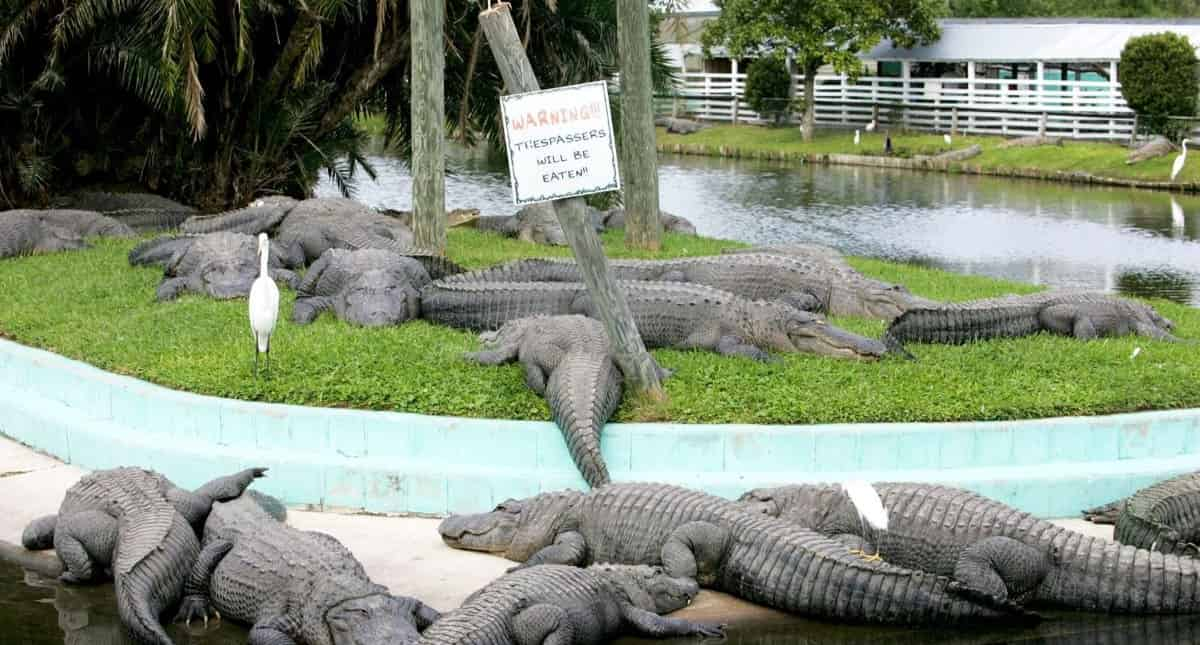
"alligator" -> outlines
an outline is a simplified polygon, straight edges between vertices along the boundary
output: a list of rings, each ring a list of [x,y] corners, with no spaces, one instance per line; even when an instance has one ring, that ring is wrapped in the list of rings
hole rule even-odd
[[[1132,496],[1084,512],[1085,518],[1099,524],[1115,524],[1114,539],[1120,543],[1167,554],[1200,556],[1200,472],[1193,472],[1170,478],[1139,490]]]
[[[93,191],[81,191],[58,197],[51,201],[52,207],[94,211],[122,223],[139,232],[156,231],[177,228],[185,221],[197,212],[194,208],[155,194],[145,193],[116,193]]]
[[[585,568],[548,564],[508,573],[472,594],[461,607],[445,615],[422,635],[420,643],[434,645],[507,645],[511,643],[554,643],[566,645],[610,642],[626,632],[657,638],[684,636],[719,637],[724,635],[723,626],[660,616],[689,605],[700,589],[694,580],[670,577],[660,567],[601,565]]]
[[[533,204],[523,208],[513,215],[505,216],[491,216],[479,217],[473,224],[478,230],[490,232],[532,243],[562,246],[567,245],[567,240],[553,208],[547,204]],[[594,230],[598,233],[605,231],[604,214],[589,205],[586,209],[586,215]]]
[[[875,359],[887,351],[882,343],[846,331],[827,323],[823,318],[781,303],[748,300],[717,289],[698,285],[664,282],[619,281],[645,346],[705,350],[763,361],[772,360],[768,351],[818,354],[832,357]],[[495,330],[509,320],[535,315],[583,314],[596,319],[595,308],[583,284],[556,282],[466,282],[450,279],[431,283],[422,290],[422,318],[449,326],[480,331]]]
[[[699,131],[707,127],[705,124],[692,120],[680,118],[663,116],[665,117],[655,117],[655,125],[659,127],[664,127],[668,133],[681,134],[691,134]]]
[[[1155,136],[1152,139],[1141,145],[1130,153],[1125,162],[1128,165],[1170,154],[1176,150],[1176,146],[1164,136]]]
[[[256,236],[260,233],[273,231],[285,217],[299,202],[292,198],[284,196],[273,196],[256,200],[244,208],[211,215],[196,215],[183,222],[180,228],[183,233],[196,235],[217,232],[233,232]]]
[[[659,217],[663,231],[690,235],[696,235],[697,231],[694,225],[687,219],[667,212],[660,212]],[[603,223],[605,229],[623,229],[625,220],[624,208],[617,207],[603,213]]]
[[[495,553],[521,563],[515,570],[542,564],[586,565],[592,563],[662,565],[667,575],[696,579],[701,587],[713,588],[768,607],[811,617],[862,623],[941,624],[996,619],[1018,622],[1037,621],[1039,616],[1008,601],[979,593],[948,578],[863,559],[850,553],[843,545],[812,531],[764,514],[750,512],[735,502],[697,491],[665,484],[613,483],[586,493],[575,491],[548,492],[522,500],[505,500],[491,512],[450,516],[438,526],[444,542],[454,548]]]
[[[886,562],[939,575],[952,575],[959,583],[978,592],[1023,603],[1033,602],[1083,610],[1134,614],[1200,612],[1200,560],[1163,554],[1087,536],[1062,528],[1001,503],[962,489],[923,483],[881,483],[875,485],[888,513],[887,531],[875,531],[866,537],[855,509],[837,485],[799,485],[751,490],[738,500],[748,512],[757,511],[827,535],[848,535],[866,539]]]
[[[995,338],[1011,338],[1027,336],[1043,331],[1085,340],[1104,337],[1134,334],[1164,341],[1179,341],[1170,332],[1175,325],[1146,304],[1104,293],[1070,290],[1053,290],[1027,295],[1014,295],[957,303],[945,303],[936,307],[911,309],[894,319],[884,334],[884,342],[893,350],[904,352],[903,344],[911,341],[950,344],[961,344]]]
[[[90,211],[48,210],[11,210],[0,212],[0,258],[22,256],[88,248],[85,237],[104,234],[117,237],[128,237],[134,235],[133,231],[123,224]]]
[[[576,315],[523,317],[507,322],[496,332],[483,335],[489,346],[487,350],[465,354],[467,359],[486,365],[497,365],[519,360],[524,370],[526,385],[547,400],[554,421],[562,432],[570,453],[586,482],[594,488],[610,482],[609,473],[601,455],[600,436],[603,427],[619,405],[622,391],[622,374],[612,358],[608,336],[602,324],[594,319]],[[661,376],[666,377],[668,372],[659,368]]]
[[[292,319],[297,324],[309,324],[324,310],[332,309],[339,319],[365,326],[381,326],[397,324],[418,317],[420,313],[419,289],[430,282],[429,274],[419,261],[386,250],[368,249],[352,251],[330,248],[307,271],[297,290]]]
[[[66,582],[83,582],[96,579],[100,569],[112,569],[119,615],[128,630],[140,642],[168,645],[172,642],[159,623],[160,612],[180,599],[188,569],[201,550],[194,526],[203,523],[213,500],[239,495],[264,469],[253,469],[212,481],[191,494],[177,487],[160,474],[137,468],[119,468],[88,473],[68,490],[53,522],[46,516],[31,523],[21,538],[29,548],[46,548],[51,542],[65,569],[60,579]]]
[[[207,619],[211,612],[251,625],[248,643],[262,645],[358,645],[368,643],[413,643],[440,614],[417,599],[392,595],[387,588],[371,581],[360,562],[342,543],[328,534],[291,528],[273,517],[254,498],[243,496],[233,500],[214,504],[203,531],[203,546],[188,577],[177,620]]]
[[[201,235],[154,238],[135,247],[129,252],[129,262],[134,265],[161,264],[164,268],[164,276],[156,292],[156,300],[161,301],[172,300],[187,291],[202,293],[218,299],[228,299],[247,296],[260,271],[257,239],[249,235],[227,232],[218,232]],[[299,276],[284,267],[299,269],[304,265],[300,257],[272,244],[270,248],[269,266],[272,278],[294,288],[299,284]]]
[[[833,273],[826,262],[770,253],[694,257],[665,260],[609,260],[610,273],[617,280],[685,282],[717,288],[751,300],[776,300],[802,310],[828,314],[890,318],[913,306],[937,304],[932,301],[917,298],[896,287],[868,279]],[[456,276],[454,280],[469,282],[502,281],[508,282],[549,281],[578,282],[582,279],[574,259],[529,258],[516,260]]]

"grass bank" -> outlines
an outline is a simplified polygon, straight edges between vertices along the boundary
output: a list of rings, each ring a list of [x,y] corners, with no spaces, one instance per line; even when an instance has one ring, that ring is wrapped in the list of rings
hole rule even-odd
[[[417,321],[388,329],[358,329],[324,314],[314,325],[290,325],[293,292],[283,290],[281,321],[273,341],[274,377],[266,382],[252,379],[253,357],[244,301],[217,302],[193,295],[164,305],[152,301],[160,270],[127,266],[126,255],[134,242],[106,240],[86,251],[0,261],[0,334],[117,372],[179,389],[239,399],[326,406],[341,406],[478,417],[549,419],[545,403],[524,386],[519,367],[480,367],[463,362],[460,354],[478,347],[473,335]],[[666,383],[671,402],[653,415],[683,422],[799,423],[987,419],[1007,419],[1200,406],[1195,380],[1200,371],[1200,353],[1193,348],[1130,338],[1085,342],[1042,335],[1024,339],[988,342],[964,347],[912,346],[920,362],[857,363],[799,355],[786,356],[780,364],[767,365],[700,352],[656,350],[660,362],[679,371]],[[953,300],[1029,291],[1034,287],[854,257],[850,263],[868,275],[908,285],[914,292],[933,298]],[[450,230],[451,257],[474,268],[512,257],[568,254],[565,248],[549,249],[468,230]],[[735,243],[673,235],[667,236],[664,256],[711,254]],[[1200,310],[1158,301],[1159,310],[1177,322],[1181,336],[1200,338]],[[848,318],[834,321],[857,332],[879,337],[883,322]],[[618,232],[605,234],[605,246],[611,257],[627,257]],[[649,416],[627,403],[617,416],[621,420],[645,419]],[[1143,347],[1136,359],[1129,359],[1135,346]]]
[[[934,155],[979,144],[983,153],[967,161],[949,165],[949,171],[983,174],[1014,175],[1057,180],[1084,181],[1105,179],[1137,185],[1168,182],[1175,154],[1165,156],[1131,165],[1124,164],[1130,149],[1116,143],[1064,141],[1062,146],[1000,148],[1006,138],[991,136],[956,136],[951,146],[946,146],[940,134],[905,133],[892,131],[894,157],[909,158],[915,155]],[[667,134],[663,128],[658,128],[659,151],[728,156],[790,158],[814,161],[825,155],[862,155],[882,157],[885,136],[882,132],[863,133],[860,146],[853,145],[853,131],[820,130],[811,142],[803,142],[799,128],[771,128],[747,125],[716,125],[690,135]],[[1200,191],[1200,160],[1190,160],[1175,182],[1181,188]]]

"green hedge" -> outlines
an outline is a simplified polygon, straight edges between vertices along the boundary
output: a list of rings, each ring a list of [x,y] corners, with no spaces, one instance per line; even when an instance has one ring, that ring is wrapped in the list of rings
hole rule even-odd
[[[1144,128],[1154,133],[1166,135],[1174,141],[1186,136],[1190,123],[1168,120],[1167,116],[1192,116],[1196,114],[1197,97],[1200,90],[1196,74],[1197,59],[1193,45],[1185,36],[1168,32],[1130,38],[1122,51],[1119,70],[1122,92],[1129,106],[1138,114]]]

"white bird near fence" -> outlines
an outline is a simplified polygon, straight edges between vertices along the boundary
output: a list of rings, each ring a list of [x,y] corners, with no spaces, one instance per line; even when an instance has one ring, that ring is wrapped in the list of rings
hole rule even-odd
[[[952,139],[950,134],[946,133],[943,134],[943,139],[944,143],[948,146],[952,145]]]
[[[860,145],[860,141],[861,139],[860,134],[860,130],[856,129],[855,131],[854,140],[854,145],[856,146]]]
[[[876,121],[877,120],[873,119],[864,127],[867,132],[873,132],[877,126]]]
[[[1174,182],[1176,178],[1184,167],[1187,153],[1187,140],[1185,137],[1182,141],[1182,150],[1181,154],[1177,156],[1173,164],[1170,179],[1170,181]]]
[[[258,237],[258,249],[260,265],[260,275],[253,283],[249,294],[248,303],[250,325],[255,342],[255,376],[258,376],[258,353],[265,353],[266,373],[269,377],[270,369],[270,339],[277,321],[280,295],[277,286],[268,274],[269,250],[269,240],[266,233],[260,233]]]

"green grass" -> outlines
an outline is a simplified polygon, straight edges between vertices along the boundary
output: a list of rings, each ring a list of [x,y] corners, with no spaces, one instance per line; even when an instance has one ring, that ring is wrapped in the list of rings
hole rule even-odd
[[[478,347],[473,335],[419,322],[383,329],[355,328],[325,314],[314,324],[302,327],[289,323],[293,293],[284,289],[280,324],[273,339],[273,379],[263,382],[252,378],[253,357],[244,301],[215,302],[195,295],[159,305],[152,300],[161,271],[127,266],[126,255],[133,242],[107,240],[86,251],[0,261],[0,334],[108,369],[179,389],[239,399],[481,417],[549,419],[545,403],[525,387],[518,366],[482,367],[463,362],[460,354]],[[702,352],[655,351],[662,364],[679,370],[666,384],[670,399],[666,407],[641,411],[628,402],[617,415],[622,420],[669,418],[681,422],[815,423],[820,422],[1003,419],[1200,406],[1200,353],[1197,348],[1130,338],[1083,342],[1043,335],[1024,339],[988,342],[962,347],[912,345],[919,362],[858,363],[794,354],[771,366]],[[868,275],[905,284],[923,296],[954,300],[1030,290],[1034,287],[855,257],[850,262]],[[568,253],[466,230],[450,230],[451,257],[473,268],[511,257]],[[672,235],[667,237],[663,256],[710,254],[736,243]],[[1158,301],[1159,310],[1177,322],[1180,336],[1200,338],[1200,310]],[[838,318],[835,323],[874,337],[883,332],[883,322]],[[610,256],[626,257],[618,232],[604,235]],[[1144,349],[1134,361],[1128,358],[1136,345]]]
[[[1153,181],[1168,181],[1175,153],[1131,165],[1123,163],[1131,150],[1117,143],[1064,141],[1063,146],[999,149],[1005,138],[989,136],[961,136],[953,138],[953,146],[946,147],[940,134],[928,134],[892,132],[893,146],[896,156],[931,155],[980,144],[984,152],[964,164],[988,170],[1032,169],[1047,172],[1085,172],[1096,176]],[[709,148],[714,156],[722,146],[745,153],[830,154],[882,155],[885,134],[863,132],[861,146],[853,146],[853,132],[820,130],[812,142],[803,142],[799,128],[770,128],[746,125],[723,125],[711,127],[690,135],[667,134],[663,128],[658,128],[658,143],[663,144],[681,144]],[[1186,166],[1177,179],[1179,183],[1200,183],[1200,164],[1194,161]]]

